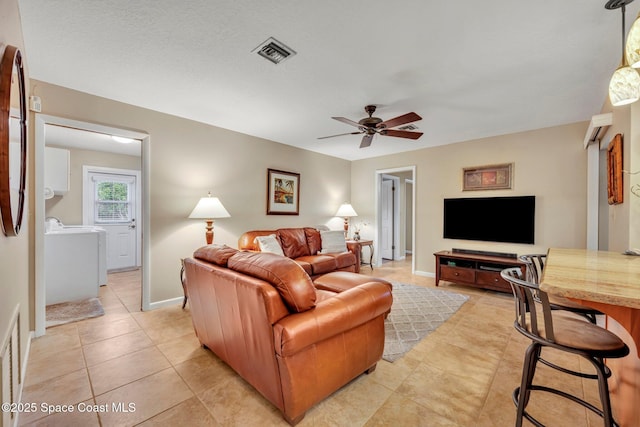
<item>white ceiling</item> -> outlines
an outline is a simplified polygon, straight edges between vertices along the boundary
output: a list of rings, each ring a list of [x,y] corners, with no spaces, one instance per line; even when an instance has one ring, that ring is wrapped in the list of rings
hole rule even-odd
[[[123,143],[115,141],[110,135],[102,133],[77,129],[76,128],[47,124],[45,127],[45,144],[49,146],[80,149],[114,153],[140,157],[141,155],[141,141],[133,139],[128,143]]]
[[[609,78],[621,59],[621,11],[606,11],[603,1],[565,0],[491,0],[479,1],[371,0],[310,1],[128,0],[20,0],[27,64],[32,78],[341,158],[354,160],[479,138],[588,120],[600,111],[606,97]],[[370,148],[359,149],[360,135],[350,135],[319,141],[317,137],[355,131],[353,127],[330,118],[339,115],[356,121],[365,116],[363,107],[369,103],[379,106],[375,115],[385,120],[413,110],[424,118],[416,124],[425,135],[416,141],[376,135]],[[295,50],[298,54],[277,66],[251,52],[268,37],[274,37]],[[627,6],[627,27],[636,18],[640,2]]]

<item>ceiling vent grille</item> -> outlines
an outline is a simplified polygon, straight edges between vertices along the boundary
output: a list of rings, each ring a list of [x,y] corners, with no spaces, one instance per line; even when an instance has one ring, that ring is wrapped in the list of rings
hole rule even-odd
[[[409,124],[398,128],[398,130],[416,130],[419,128],[415,125],[413,124]]]
[[[271,37],[261,44],[256,48],[252,51],[274,63],[274,64],[278,64],[296,54],[293,50],[277,40]]]

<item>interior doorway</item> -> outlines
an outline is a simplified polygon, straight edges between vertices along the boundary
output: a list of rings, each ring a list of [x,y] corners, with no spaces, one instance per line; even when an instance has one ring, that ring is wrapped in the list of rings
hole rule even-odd
[[[405,258],[407,252],[407,242],[412,246],[409,251],[415,255],[415,197],[416,191],[415,178],[416,170],[415,165],[390,169],[377,170],[375,179],[376,191],[376,231],[375,244],[377,248],[375,258],[376,265],[381,265],[384,259],[401,260]],[[415,256],[412,256],[412,272],[415,272]],[[412,185],[404,185],[409,181]]]
[[[140,141],[138,149],[140,169],[140,214],[137,226],[141,235],[140,258],[141,291],[139,306],[144,310],[149,309],[150,299],[149,282],[149,213],[149,193],[148,189],[149,175],[149,148],[150,138],[148,134],[125,129],[40,114],[35,115],[35,139],[34,148],[36,165],[45,165],[45,147],[47,143],[47,133],[51,137],[54,128],[66,128],[96,134],[121,137]],[[44,167],[37,167],[35,171],[35,201],[34,205],[35,235],[35,335],[39,336],[45,334],[46,324],[46,290],[44,242],[46,210],[45,199],[45,194],[49,195],[45,188],[45,176]],[[74,216],[72,222],[83,223],[82,214],[78,219]]]

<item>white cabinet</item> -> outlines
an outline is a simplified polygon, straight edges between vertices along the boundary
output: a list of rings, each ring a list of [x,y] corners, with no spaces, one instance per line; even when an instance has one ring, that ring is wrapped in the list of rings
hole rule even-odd
[[[51,147],[45,147],[44,186],[52,189],[55,195],[65,195],[69,190],[70,162],[70,150]]]

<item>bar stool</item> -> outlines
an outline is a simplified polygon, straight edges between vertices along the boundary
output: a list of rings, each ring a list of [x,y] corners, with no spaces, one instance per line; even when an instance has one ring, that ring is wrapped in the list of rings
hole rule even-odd
[[[618,336],[605,329],[566,313],[551,310],[547,293],[539,289],[537,284],[523,280],[521,270],[517,268],[508,268],[501,272],[501,277],[511,284],[516,303],[516,318],[514,324],[515,329],[532,341],[525,353],[521,383],[513,392],[513,400],[517,408],[516,427],[522,426],[524,417],[538,427],[545,427],[526,411],[532,391],[536,390],[552,393],[580,404],[603,418],[605,427],[619,426],[613,419],[609,395],[608,380],[612,373],[602,360],[606,358],[620,358],[629,354],[629,348]],[[589,361],[596,370],[596,374],[589,374],[573,371],[548,363],[547,365],[564,373],[597,380],[602,410],[580,398],[560,390],[540,385],[534,385],[533,380],[538,361],[544,361],[540,356],[543,347],[548,347],[578,355]]]
[[[583,316],[592,323],[596,325],[596,315],[602,315],[603,313],[597,310],[577,303],[563,297],[552,295],[548,295],[550,306],[552,310],[564,310],[579,314]],[[518,259],[527,265],[527,275],[526,280],[539,285],[546,260],[546,254],[529,254],[527,255],[521,255]]]

